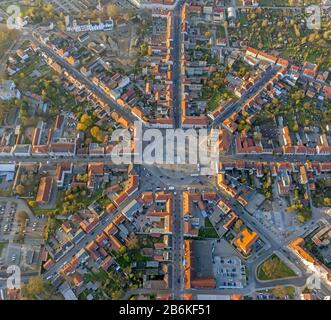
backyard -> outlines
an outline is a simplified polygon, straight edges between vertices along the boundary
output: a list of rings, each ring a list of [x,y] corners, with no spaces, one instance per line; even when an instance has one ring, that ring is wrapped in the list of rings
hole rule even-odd
[[[240,12],[238,21],[234,27],[229,29],[229,33],[231,41],[248,41],[250,46],[266,51],[269,50],[277,50],[279,55],[290,59],[298,63],[301,63],[307,60],[311,62],[320,64],[322,69],[327,69],[330,65],[330,48],[329,44],[330,40],[330,28],[329,23],[322,23],[320,30],[309,29],[302,21],[306,21],[306,15],[303,9],[296,11],[292,9],[282,10],[278,10],[267,8],[251,8]],[[277,1],[280,5],[286,4],[287,1],[281,0]],[[269,1],[264,0],[261,5],[267,6]]]
[[[219,238],[218,234],[217,233],[212,224],[208,218],[205,218],[205,226],[200,228],[199,231],[199,237],[204,238]]]

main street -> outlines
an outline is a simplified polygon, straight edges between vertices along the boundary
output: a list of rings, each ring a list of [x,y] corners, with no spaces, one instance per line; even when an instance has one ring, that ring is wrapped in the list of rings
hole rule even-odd
[[[264,163],[277,162],[283,162],[285,161],[293,163],[300,163],[304,164],[307,160],[311,161],[322,162],[330,162],[329,156],[325,155],[288,155],[256,154],[245,155],[235,154],[223,154],[219,156],[221,162],[228,162],[240,160],[244,160],[248,162],[253,162],[260,161]],[[42,162],[57,163],[60,161],[70,161],[74,163],[87,163],[93,161],[108,163],[112,163],[112,158],[111,153],[110,155],[96,156],[79,155],[55,156],[46,155],[44,156],[35,155],[27,156],[14,156],[16,155],[8,156],[0,155],[0,162],[7,162],[11,163],[18,162],[26,163],[35,162]]]
[[[173,66],[173,95],[174,125],[176,129],[181,127],[181,68],[181,15],[182,1],[179,1],[173,13],[172,34],[172,44]]]
[[[184,284],[183,267],[183,230],[182,201],[181,194],[174,194],[172,224],[173,228],[172,233],[172,243],[173,247],[172,254],[172,268],[171,272],[172,278],[172,287],[174,290],[174,294],[173,298],[177,300],[182,298],[180,294]],[[173,21],[172,26],[173,44],[172,42],[173,50],[174,68],[173,72],[174,76],[173,81],[173,98],[174,120],[174,124],[175,128],[181,128],[181,48],[181,9],[183,4],[182,0],[180,0],[173,12]]]
[[[174,290],[174,299],[181,299],[180,293],[183,288],[184,284],[183,256],[183,252],[184,240],[182,223],[183,219],[182,210],[182,194],[177,192],[174,196],[173,214],[172,219],[173,228],[172,233],[172,242],[173,246],[172,253],[173,260],[172,265],[172,287]]]

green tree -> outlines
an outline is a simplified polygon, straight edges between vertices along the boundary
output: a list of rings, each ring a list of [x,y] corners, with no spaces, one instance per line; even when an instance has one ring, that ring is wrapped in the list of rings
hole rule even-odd
[[[34,200],[30,200],[29,199],[28,204],[31,208],[35,208],[37,204],[38,203]]]
[[[22,288],[22,296],[25,298],[33,300],[36,299],[40,299],[44,297],[49,297],[48,291],[49,289],[45,282],[43,280],[41,276],[35,276],[29,278],[28,283],[23,285]]]
[[[82,131],[86,131],[87,129],[87,125],[84,123],[79,122],[77,125],[77,130]]]

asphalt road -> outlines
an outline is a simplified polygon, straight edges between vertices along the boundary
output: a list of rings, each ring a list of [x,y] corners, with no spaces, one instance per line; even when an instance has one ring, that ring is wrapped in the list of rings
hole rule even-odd
[[[220,155],[220,161],[228,162],[239,160],[252,161],[261,161],[266,163],[275,162],[282,162],[284,161],[296,163],[305,163],[307,160],[319,162],[330,162],[330,156],[326,155],[316,155],[312,156],[298,155],[265,155],[257,154],[243,155],[230,154],[226,155]],[[71,156],[58,156],[58,157],[46,155],[46,156],[14,156],[0,156],[0,161],[3,162],[44,162],[48,161],[57,163],[59,160],[77,162],[83,163],[87,163],[93,161],[112,163],[110,155],[96,156],[81,156],[77,155]]]
[[[175,9],[173,13],[173,25],[172,23],[173,28],[172,32],[173,38],[173,45],[172,43],[173,48],[172,52],[173,58],[173,67],[174,65],[173,72],[173,100],[174,116],[174,120],[175,128],[181,128],[181,15],[182,1],[179,2]]]
[[[172,273],[173,277],[172,282],[172,287],[174,290],[174,299],[181,299],[180,293],[184,286],[184,281],[183,258],[183,248],[184,244],[183,229],[182,203],[182,193],[177,193],[174,197],[174,202],[172,222],[173,226],[173,235],[172,239],[173,243],[173,248],[172,252],[173,256]]]

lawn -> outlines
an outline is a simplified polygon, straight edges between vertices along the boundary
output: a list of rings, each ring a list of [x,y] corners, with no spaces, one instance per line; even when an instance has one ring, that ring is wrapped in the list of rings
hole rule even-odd
[[[109,203],[110,205],[111,201],[107,196],[101,196],[98,200],[97,198],[97,202],[101,207],[105,208]]]
[[[260,6],[291,6],[291,4],[289,1],[290,0],[261,0],[260,2]],[[301,5],[306,4],[304,5],[313,4],[318,4],[322,1],[318,0],[304,0],[306,1],[300,0],[302,1],[298,0],[296,2],[292,4],[292,6],[295,5]]]
[[[85,275],[84,274],[84,279],[87,281],[93,281],[91,282],[97,281],[101,283],[105,283],[106,281],[109,277],[107,272],[101,269],[96,273],[92,273],[92,272]]]
[[[227,100],[234,97],[231,93],[224,88],[222,88],[218,91],[216,90],[212,92],[208,102],[207,105],[207,110],[212,112],[213,111],[217,108],[222,100]],[[206,97],[207,99],[209,98],[207,97]]]
[[[330,207],[331,205],[331,179],[321,179],[316,182],[316,192],[314,192],[313,196],[314,204],[320,207]]]
[[[132,261],[138,262],[139,261],[149,261],[150,259],[149,257],[143,256],[140,254],[140,250],[136,250],[132,253],[131,257]]]
[[[257,278],[260,280],[265,281],[286,278],[296,276],[295,272],[290,268],[275,254],[273,254],[266,260],[261,264],[258,266],[257,271]]]
[[[124,269],[130,266],[131,265],[131,261],[130,257],[126,254],[127,255],[117,255],[116,257],[116,261],[122,269]]]
[[[6,242],[0,242],[0,257],[1,255],[3,250],[7,244]]]
[[[204,238],[219,238],[219,237],[216,231],[208,218],[206,218],[205,221],[205,226],[199,229],[199,237]]]
[[[94,190],[92,194],[86,197],[80,199],[80,202],[84,204],[86,207],[90,205],[92,203],[96,201],[98,201],[103,197],[102,192],[103,194],[102,190]]]
[[[89,293],[88,290],[84,290],[79,296],[79,300],[87,300],[87,297]]]
[[[225,30],[223,26],[220,26],[217,30],[217,37],[220,38],[225,38],[226,34],[225,36]]]
[[[215,92],[211,98],[208,103],[208,110],[211,111],[215,110],[218,106],[220,102],[222,97],[220,92]]]
[[[247,16],[246,14],[242,14],[242,12],[239,16],[239,20],[241,25],[246,25],[248,23]]]
[[[285,6],[289,5],[288,0],[261,0],[260,3],[261,6],[271,6],[275,5],[280,6]]]

